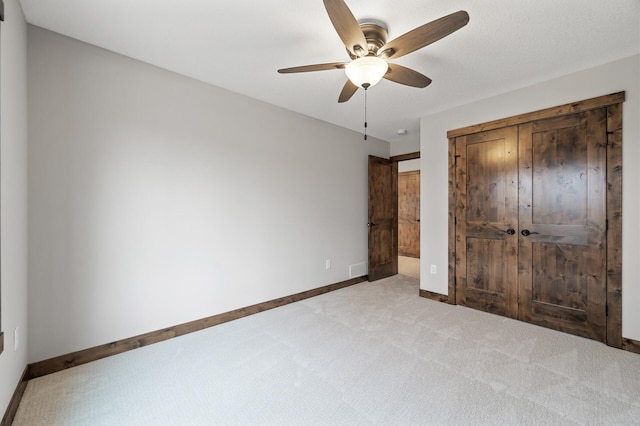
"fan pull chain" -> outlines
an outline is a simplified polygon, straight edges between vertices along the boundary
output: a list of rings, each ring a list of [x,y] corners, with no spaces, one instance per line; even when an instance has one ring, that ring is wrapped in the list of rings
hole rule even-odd
[[[365,95],[364,115],[364,139],[366,142],[367,138],[367,125],[368,127],[367,120],[367,92],[368,86],[366,87],[365,88],[363,84]]]

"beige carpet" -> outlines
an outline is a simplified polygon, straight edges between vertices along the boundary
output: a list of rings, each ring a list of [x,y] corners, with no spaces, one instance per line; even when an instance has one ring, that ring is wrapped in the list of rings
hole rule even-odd
[[[15,420],[15,425],[277,425],[352,424],[561,425],[568,424],[615,425],[640,424],[640,356],[602,344],[494,315],[419,298],[417,280],[399,276],[361,284],[30,381]]]

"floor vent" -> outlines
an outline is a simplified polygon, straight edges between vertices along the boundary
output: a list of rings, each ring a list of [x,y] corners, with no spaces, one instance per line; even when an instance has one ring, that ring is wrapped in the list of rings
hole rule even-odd
[[[367,274],[367,265],[366,261],[361,263],[355,264],[349,266],[349,278],[354,278],[363,276]]]

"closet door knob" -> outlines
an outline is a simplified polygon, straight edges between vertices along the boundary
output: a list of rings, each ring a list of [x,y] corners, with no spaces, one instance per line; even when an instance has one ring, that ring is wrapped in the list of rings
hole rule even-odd
[[[505,231],[508,235],[513,235],[515,234],[515,230],[512,228],[510,228]]]

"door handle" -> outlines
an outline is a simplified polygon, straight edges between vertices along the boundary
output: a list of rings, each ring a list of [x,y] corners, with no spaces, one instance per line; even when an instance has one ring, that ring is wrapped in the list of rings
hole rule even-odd
[[[537,232],[530,232],[529,230],[525,229],[521,231],[521,235],[525,236],[525,237],[530,235],[533,234],[540,234]]]
[[[510,228],[505,231],[503,231],[509,235],[513,235],[515,234],[515,230],[512,228]]]
[[[369,227],[374,227],[378,225],[372,222],[370,222],[366,225]]]

